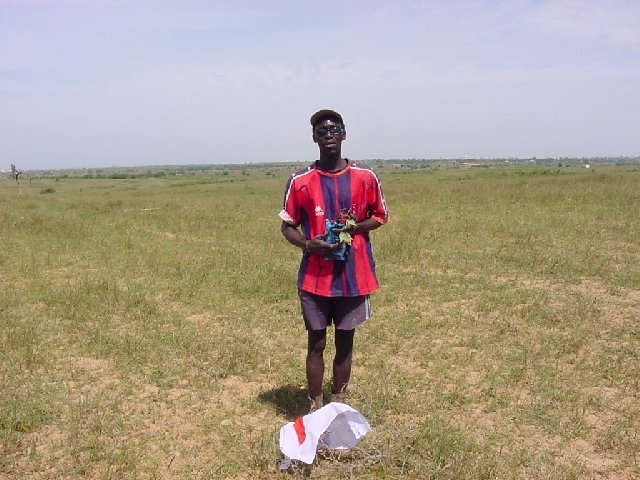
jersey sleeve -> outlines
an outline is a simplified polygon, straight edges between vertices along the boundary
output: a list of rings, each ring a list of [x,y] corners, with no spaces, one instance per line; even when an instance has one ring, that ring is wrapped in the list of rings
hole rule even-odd
[[[387,207],[381,183],[376,174],[372,170],[373,183],[373,187],[370,191],[371,195],[368,208],[369,212],[369,218],[373,218],[381,224],[387,223],[389,216]]]
[[[300,210],[298,205],[294,187],[295,185],[294,176],[291,176],[288,181],[285,190],[283,202],[283,206],[279,214],[281,220],[293,226],[297,227],[300,223]]]

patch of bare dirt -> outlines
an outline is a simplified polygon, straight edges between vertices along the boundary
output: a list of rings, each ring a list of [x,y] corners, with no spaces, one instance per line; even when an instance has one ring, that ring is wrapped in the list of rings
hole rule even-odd
[[[406,372],[412,375],[419,375],[425,378],[426,382],[429,375],[428,370],[420,364],[405,356],[397,355],[388,358],[387,361],[388,365],[393,366],[393,367]]]
[[[606,478],[607,472],[618,467],[618,462],[614,459],[605,457],[595,449],[591,442],[584,439],[574,439],[561,446],[559,461],[576,461],[587,468],[590,472],[603,478]]]

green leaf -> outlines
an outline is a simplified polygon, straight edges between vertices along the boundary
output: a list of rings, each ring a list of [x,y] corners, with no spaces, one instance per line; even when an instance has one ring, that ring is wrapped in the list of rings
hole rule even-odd
[[[351,245],[352,243],[352,238],[350,233],[346,232],[340,232],[339,237],[340,244],[341,243],[345,243],[343,244]]]

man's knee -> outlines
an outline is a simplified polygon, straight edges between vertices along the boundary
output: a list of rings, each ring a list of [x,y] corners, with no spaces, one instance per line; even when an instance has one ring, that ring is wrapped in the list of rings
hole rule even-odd
[[[326,345],[326,330],[314,331],[313,330],[308,332],[308,355],[322,355],[325,349]]]
[[[336,330],[336,335],[335,342],[336,352],[335,359],[336,363],[341,363],[351,358],[353,349],[353,342],[355,330]]]

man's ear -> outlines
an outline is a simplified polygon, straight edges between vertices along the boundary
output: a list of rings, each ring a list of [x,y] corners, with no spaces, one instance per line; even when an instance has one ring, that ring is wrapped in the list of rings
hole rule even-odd
[[[316,142],[317,144],[317,138],[315,133],[316,132],[312,133],[312,138],[315,144]]]

